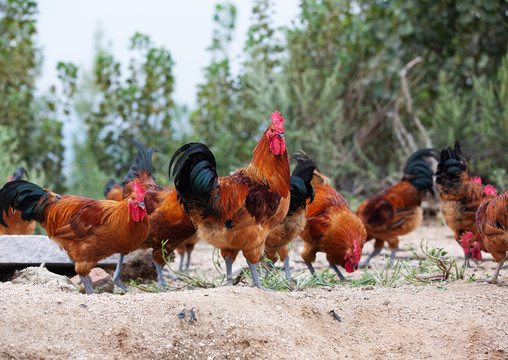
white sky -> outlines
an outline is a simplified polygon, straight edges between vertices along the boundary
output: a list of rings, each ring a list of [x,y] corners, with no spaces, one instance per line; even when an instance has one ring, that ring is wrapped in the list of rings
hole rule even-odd
[[[112,44],[112,51],[116,59],[125,65],[131,56],[128,50],[129,39],[136,31],[150,36],[155,46],[163,46],[170,51],[175,64],[173,71],[175,78],[174,100],[181,104],[194,105],[198,84],[202,83],[202,69],[210,63],[210,57],[206,49],[211,43],[214,26],[212,18],[217,1],[209,0],[189,0],[185,1],[165,0],[88,0],[84,1],[70,0],[38,0],[38,37],[37,44],[42,48],[44,59],[41,77],[37,83],[39,91],[44,92],[53,84],[58,85],[56,65],[59,61],[72,62],[89,71],[92,66],[94,51],[94,37],[99,26],[103,29],[105,43]],[[244,0],[233,0],[238,12],[235,35],[231,54],[233,62],[233,71],[238,68],[239,59],[245,40],[245,36],[250,22],[252,1]],[[291,21],[296,20],[299,0],[275,0],[275,26],[290,25]]]

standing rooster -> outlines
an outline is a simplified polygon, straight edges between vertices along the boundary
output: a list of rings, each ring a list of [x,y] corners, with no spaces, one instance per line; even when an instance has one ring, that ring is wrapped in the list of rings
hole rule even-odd
[[[49,237],[65,250],[70,258],[75,262],[75,271],[79,274],[87,294],[93,293],[93,289],[89,275],[91,269],[101,260],[115,253],[126,254],[137,248],[147,237],[150,227],[147,216],[154,210],[149,202],[145,209],[145,189],[140,182],[136,181],[132,184],[133,193],[120,202],[109,200],[98,200],[70,195],[58,195],[35,184],[21,180],[8,182],[0,191],[0,223],[5,226],[3,214],[8,212],[9,206],[21,212],[23,220],[35,220],[45,229]],[[147,172],[151,167],[151,162],[144,162],[144,168]]]
[[[284,220],[273,229],[268,236],[265,243],[265,257],[269,259],[272,263],[276,262],[278,258],[284,261],[285,277],[290,279],[289,258],[288,256],[289,250],[287,245],[304,229],[306,222],[307,201],[312,202],[315,195],[314,189],[311,184],[313,173],[316,168],[316,163],[308,158],[300,161],[293,171],[290,181],[290,191],[291,193],[289,210]],[[293,155],[296,158],[300,155]]]
[[[315,198],[307,207],[307,222],[304,229],[300,235],[304,241],[304,249],[301,255],[310,271],[314,276],[315,272],[312,262],[316,259],[316,252],[324,252],[331,268],[336,272],[342,282],[347,280],[336,265],[343,266],[348,273],[352,273],[358,266],[363,248],[367,235],[365,228],[360,219],[350,209],[346,201],[330,184],[328,178],[323,175],[316,169],[311,183],[315,191]]]
[[[357,210],[358,215],[365,225],[368,235],[366,240],[375,239],[374,249],[360,265],[360,267],[366,266],[372,258],[381,252],[385,241],[387,242],[391,250],[391,260],[393,260],[398,249],[399,236],[410,233],[420,225],[423,218],[423,211],[420,206],[423,198],[428,190],[433,196],[433,171],[430,166],[423,158],[428,157],[433,157],[437,159],[437,152],[432,149],[420,149],[409,157],[404,168],[404,174],[401,180],[393,186],[387,188],[376,195],[364,201]]]
[[[0,225],[0,235],[31,235],[35,232],[36,223],[33,221],[24,221],[20,212],[18,211],[14,211],[11,207],[8,211],[9,217],[5,219],[6,226]],[[9,176],[9,181],[21,180],[24,174],[26,174],[28,179],[28,173],[24,167],[18,167],[14,172],[13,176]]]
[[[460,144],[457,140],[453,149],[449,147],[441,151],[439,164],[436,173],[436,182],[440,187],[441,211],[442,216],[446,224],[453,230],[455,240],[460,243],[461,236],[464,232],[469,231],[473,233],[473,235],[477,233],[477,226],[475,216],[477,210],[480,204],[487,196],[484,191],[485,186],[481,185],[481,179],[477,177],[469,178],[468,171],[468,163],[462,153]],[[473,254],[469,253],[465,257],[465,265],[469,267],[469,257]],[[480,239],[478,242],[482,250],[487,251]]]
[[[230,176],[217,177],[215,158],[206,145],[199,143],[186,144],[174,153],[169,168],[171,174],[172,164],[176,160],[173,172],[175,185],[179,198],[197,229],[198,236],[220,250],[226,264],[227,284],[232,286],[232,265],[239,251],[243,252],[252,274],[254,285],[262,289],[255,264],[257,264],[263,251],[266,239],[271,230],[285,218],[290,204],[290,177],[289,160],[284,137],[283,117],[278,112],[274,112],[271,117],[272,124],[263,134],[253,152],[253,158],[248,166],[240,169]]]
[[[462,237],[463,242],[469,241],[473,248],[479,243],[484,246],[498,264],[492,277],[481,281],[485,281],[496,284],[508,286],[508,283],[498,281],[499,272],[507,258],[508,246],[508,189],[498,195],[492,185],[488,185],[483,189],[486,197],[479,207],[475,216],[478,231],[474,237],[472,232],[466,232]]]

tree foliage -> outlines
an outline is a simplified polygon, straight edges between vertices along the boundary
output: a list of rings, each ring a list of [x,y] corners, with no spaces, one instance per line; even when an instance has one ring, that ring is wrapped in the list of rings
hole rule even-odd
[[[47,183],[43,184],[57,191],[63,191],[62,165],[64,148],[62,144],[62,122],[58,120],[56,107],[57,100],[51,92],[46,96],[39,98],[35,95],[35,80],[38,73],[38,66],[41,59],[41,55],[35,44],[34,39],[37,33],[35,17],[37,10],[35,1],[19,0],[2,0],[0,4],[0,92],[2,99],[0,106],[0,124],[14,130],[16,134],[15,150],[17,161],[24,162],[30,172],[41,171],[45,173]]]
[[[77,159],[75,163],[95,161],[98,169],[121,182],[137,153],[137,149],[127,141],[118,137],[122,135],[132,137],[148,147],[153,147],[166,156],[154,156],[154,168],[159,169],[167,168],[170,154],[179,146],[171,141],[173,136],[172,119],[173,103],[172,96],[174,81],[172,72],[173,62],[170,52],[166,48],[154,46],[148,36],[137,33],[130,39],[130,49],[133,53],[126,70],[122,66],[106,48],[99,44],[94,64],[93,73],[79,82],[73,64],[60,64],[64,73],[61,77],[68,92],[69,102],[73,102],[76,113],[82,124],[87,137],[82,144],[79,138],[76,146],[77,154],[87,159]],[[91,152],[91,158],[85,153]]]

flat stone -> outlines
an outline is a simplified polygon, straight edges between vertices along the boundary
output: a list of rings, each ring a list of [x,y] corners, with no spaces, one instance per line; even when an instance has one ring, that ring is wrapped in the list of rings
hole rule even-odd
[[[50,264],[67,264],[73,266],[71,261],[65,251],[59,248],[57,244],[46,236],[40,235],[2,235],[0,238],[0,265],[11,266],[20,264],[27,265],[39,265],[43,263]],[[100,261],[98,265],[115,265],[118,261],[119,255],[115,254]],[[128,256],[124,256],[123,264],[128,261]]]

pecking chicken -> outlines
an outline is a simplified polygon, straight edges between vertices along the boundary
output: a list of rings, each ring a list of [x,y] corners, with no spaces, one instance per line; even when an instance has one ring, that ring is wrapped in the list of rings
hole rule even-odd
[[[150,209],[151,213],[149,217],[150,231],[144,240],[139,244],[138,249],[146,250],[152,248],[152,256],[157,273],[158,281],[158,288],[165,289],[165,286],[162,269],[165,263],[163,252],[170,254],[181,244],[195,234],[196,230],[188,215],[183,210],[183,206],[177,201],[177,194],[174,187],[163,187],[155,185],[152,168],[148,173],[141,164],[151,160],[152,155],[155,150],[151,149],[147,151],[145,147],[140,143],[133,139],[124,137],[137,146],[139,155],[130,168],[123,182],[124,186],[124,197],[129,195],[131,190],[131,185],[137,181],[141,183],[146,190],[145,202],[150,205]],[[121,254],[113,278],[114,282],[122,289],[127,290],[121,280],[121,271],[123,256]]]
[[[367,231],[367,241],[375,238],[374,249],[359,267],[365,267],[373,257],[380,253],[386,240],[391,250],[390,258],[393,262],[399,244],[399,236],[410,233],[420,225],[423,218],[423,211],[420,205],[427,191],[434,195],[433,188],[433,171],[429,164],[425,161],[424,157],[433,157],[437,159],[437,151],[425,148],[417,151],[410,156],[405,164],[403,177],[398,183],[385,189],[377,194],[361,203],[356,212],[364,224]]]
[[[317,252],[324,252],[331,268],[336,272],[342,282],[347,280],[336,265],[343,266],[348,273],[352,273],[358,266],[363,248],[367,235],[365,228],[360,219],[350,209],[346,201],[330,184],[328,178],[323,176],[316,168],[311,183],[315,191],[315,198],[307,207],[307,221],[304,229],[300,235],[304,241],[304,248],[301,255],[310,271],[314,276],[315,272],[312,262],[315,260]]]
[[[107,200],[122,201],[123,199],[123,189],[121,185],[117,183],[116,183],[114,179],[110,179],[107,183],[104,191],[104,195]]]
[[[9,217],[5,219],[6,226],[0,225],[0,235],[31,235],[34,233],[36,225],[35,221],[24,221],[20,212],[12,209],[14,208],[8,208]],[[21,180],[24,174],[26,174],[28,179],[28,173],[24,167],[18,167],[14,172],[13,176],[9,176],[8,181]]]
[[[480,204],[487,196],[484,191],[484,187],[481,183],[481,179],[477,177],[469,178],[468,171],[468,163],[462,153],[460,144],[457,140],[453,149],[449,147],[441,151],[435,182],[440,186],[441,212],[443,218],[446,224],[453,230],[455,240],[460,243],[461,236],[464,232],[469,231],[476,235],[477,227],[475,216],[477,210]],[[465,265],[469,267],[469,259],[471,252],[465,258]],[[480,239],[478,242],[482,250],[487,251]]]
[[[307,201],[312,202],[314,198],[314,189],[311,184],[313,173],[316,168],[316,163],[308,159],[301,159],[293,171],[290,181],[290,201],[289,210],[283,221],[272,230],[266,239],[265,244],[264,256],[273,264],[279,259],[284,261],[285,277],[290,278],[289,258],[288,256],[289,250],[287,245],[295,238],[299,235],[304,228],[306,223]],[[293,155],[297,159],[300,155]]]
[[[508,286],[508,283],[498,281],[499,272],[507,258],[508,246],[508,189],[498,195],[492,185],[487,185],[484,189],[485,198],[479,206],[475,216],[478,231],[474,236],[472,232],[466,232],[463,237],[463,240],[467,241],[471,244],[477,245],[476,243],[482,244],[498,264],[492,277],[481,281]]]
[[[252,274],[254,285],[262,289],[255,264],[257,264],[263,251],[266,239],[271,230],[283,220],[288,212],[290,201],[290,175],[289,160],[284,137],[283,117],[276,111],[271,116],[272,123],[263,134],[253,152],[252,160],[248,166],[240,169],[230,176],[217,177],[215,157],[205,144],[197,143],[188,143],[175,152],[170,163],[170,176],[174,162],[173,176],[179,199],[196,227],[198,236],[220,250],[226,264],[227,284],[232,286],[232,265],[239,251],[243,252]]]

